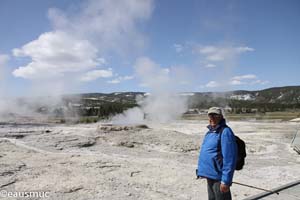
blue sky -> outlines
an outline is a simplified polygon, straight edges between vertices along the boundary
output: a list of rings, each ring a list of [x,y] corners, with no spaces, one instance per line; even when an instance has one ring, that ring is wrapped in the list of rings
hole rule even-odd
[[[257,90],[276,86],[299,85],[300,63],[300,0],[259,0],[245,1],[231,0],[227,1],[207,0],[165,0],[161,1],[149,0],[91,0],[87,1],[73,0],[29,0],[25,1],[13,0],[0,0],[0,7],[0,94],[19,96],[31,94],[43,94],[96,92],[138,91],[168,90],[186,92],[220,91],[241,89],[250,90]]]

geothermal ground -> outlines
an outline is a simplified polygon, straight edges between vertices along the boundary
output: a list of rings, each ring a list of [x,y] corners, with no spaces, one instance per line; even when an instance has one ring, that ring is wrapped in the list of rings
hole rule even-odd
[[[207,199],[206,181],[202,179],[196,181],[195,172],[197,165],[199,148],[206,130],[207,121],[182,120],[166,124],[147,124],[147,126],[137,126],[111,125],[102,123],[83,125],[29,124],[4,123],[0,124],[0,190],[8,192],[50,192],[47,199],[60,200],[75,200],[98,199],[112,200],[135,199],[148,200],[152,199],[177,200],[186,200]],[[234,181],[267,189],[271,189],[290,182],[300,179],[300,156],[290,148],[290,143],[299,126],[299,122],[261,121],[233,121],[228,123],[237,135],[246,142],[248,155],[244,169],[235,173]],[[231,188],[233,199],[243,199],[262,191],[234,184]],[[14,197],[5,198],[0,199],[19,199]]]

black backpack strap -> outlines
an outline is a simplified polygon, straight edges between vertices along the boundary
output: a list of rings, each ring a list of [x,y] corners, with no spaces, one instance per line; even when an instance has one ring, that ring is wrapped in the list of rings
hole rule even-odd
[[[227,125],[225,125],[221,126],[218,130],[219,131],[217,131],[220,136],[219,135],[220,139],[218,145],[218,153],[219,151],[221,158],[222,156],[222,151],[221,142],[222,134],[224,130],[224,129],[228,127]]]

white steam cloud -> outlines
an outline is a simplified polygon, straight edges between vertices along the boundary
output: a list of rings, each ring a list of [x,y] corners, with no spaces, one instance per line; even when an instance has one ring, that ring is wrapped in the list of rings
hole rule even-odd
[[[4,79],[6,68],[7,62],[9,61],[10,57],[8,55],[4,54],[0,54],[0,81]],[[4,84],[0,84],[2,85]],[[1,86],[0,87],[1,89]]]
[[[143,46],[145,41],[144,36],[138,30],[137,26],[139,22],[149,19],[152,13],[153,8],[153,4],[152,0],[89,0],[85,5],[84,3],[79,14],[69,14],[57,9],[49,9],[49,16],[55,28],[61,30],[77,35],[81,38],[86,38],[99,48],[102,53],[109,50],[120,53],[123,50],[128,50],[128,48]]]
[[[187,100],[185,96],[180,96],[178,89],[178,85],[182,82],[177,80],[184,78],[176,76],[178,69],[174,67],[170,68],[163,68],[150,59],[146,57],[138,58],[135,65],[136,76],[140,78],[143,85],[147,86],[151,90],[151,94],[144,97],[139,97],[137,101],[140,107],[138,108],[131,109],[127,111],[121,115],[119,115],[111,120],[115,123],[138,123],[150,121],[155,122],[167,122],[173,120],[177,118],[183,113],[187,110]]]
[[[5,94],[6,94],[7,87],[6,78],[7,70],[6,72],[7,64],[8,60],[9,62],[10,57],[8,55],[4,54],[0,54],[0,120],[4,109],[7,109],[8,107],[9,100],[7,98]]]

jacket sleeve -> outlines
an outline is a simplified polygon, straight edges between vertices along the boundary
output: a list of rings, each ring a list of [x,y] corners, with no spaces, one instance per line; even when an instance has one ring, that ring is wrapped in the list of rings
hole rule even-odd
[[[221,143],[223,162],[222,175],[221,182],[226,185],[229,185],[229,187],[232,183],[233,176],[236,165],[237,153],[237,146],[235,137],[231,129],[227,127],[227,128],[224,129],[221,136]]]

